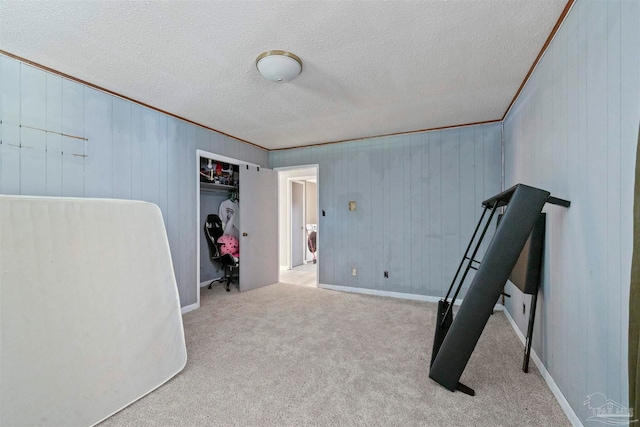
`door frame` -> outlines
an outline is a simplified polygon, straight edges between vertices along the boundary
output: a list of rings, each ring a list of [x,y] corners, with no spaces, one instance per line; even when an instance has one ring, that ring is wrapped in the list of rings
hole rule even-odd
[[[299,165],[274,168],[276,172],[284,172],[307,169],[315,169],[315,176],[287,177],[287,188],[285,192],[287,197],[284,212],[279,209],[279,221],[281,220],[280,215],[286,215],[285,219],[287,234],[283,240],[286,246],[286,259],[287,263],[286,268],[291,269],[291,217],[290,213],[291,207],[291,181],[300,180],[305,180],[311,178],[316,178],[316,196],[317,234],[321,232],[320,228],[321,213],[319,196],[320,194],[320,171],[319,164],[307,164],[305,165]],[[319,284],[319,272],[321,260],[319,256],[317,257],[316,288]],[[316,241],[316,254],[319,255],[320,241],[318,238]],[[304,196],[306,201],[306,188]]]
[[[288,201],[290,202],[288,207],[289,211],[289,231],[288,256],[289,254],[288,265],[289,269],[293,269],[294,259],[294,253],[293,249],[294,245],[294,232],[293,227],[294,223],[293,218],[293,188],[294,184],[298,184],[302,185],[302,218],[303,226],[306,230],[306,180],[309,176],[304,176],[302,177],[288,178],[288,188],[289,196]],[[304,250],[306,247],[306,240],[303,244],[302,266],[304,265],[306,258],[306,251]]]
[[[200,308],[200,296],[201,280],[200,269],[201,265],[200,260],[201,255],[200,234],[203,230],[201,222],[200,208],[201,208],[200,192],[201,188],[200,181],[200,160],[202,157],[225,163],[241,166],[247,165],[259,167],[260,165],[221,155],[203,150],[197,149],[196,152],[196,161],[194,171],[196,178],[196,246],[196,292],[197,299],[194,309]]]

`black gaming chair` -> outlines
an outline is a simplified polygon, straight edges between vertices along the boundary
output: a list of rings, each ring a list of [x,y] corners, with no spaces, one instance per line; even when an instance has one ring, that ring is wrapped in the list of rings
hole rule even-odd
[[[204,231],[207,243],[209,249],[210,259],[214,264],[220,264],[224,269],[224,275],[211,281],[208,286],[210,290],[214,282],[226,282],[225,288],[228,293],[230,290],[230,285],[232,281],[233,270],[238,267],[238,263],[232,255],[228,254],[221,255],[221,246],[218,242],[218,240],[223,234],[223,230],[222,223],[218,215],[214,214],[207,215],[207,218],[204,227]]]

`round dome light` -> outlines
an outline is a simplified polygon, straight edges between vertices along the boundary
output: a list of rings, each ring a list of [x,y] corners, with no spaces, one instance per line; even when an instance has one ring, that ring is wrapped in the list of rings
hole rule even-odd
[[[265,78],[271,81],[278,82],[286,82],[290,81],[299,75],[302,69],[302,61],[295,55],[289,52],[278,50],[270,50],[259,55],[256,60],[256,67]]]

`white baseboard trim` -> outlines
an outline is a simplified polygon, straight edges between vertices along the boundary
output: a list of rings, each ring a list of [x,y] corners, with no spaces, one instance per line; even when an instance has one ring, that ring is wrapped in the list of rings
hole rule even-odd
[[[570,405],[550,374],[532,347],[531,354],[531,359],[536,366],[570,422],[575,427],[584,427],[580,420],[573,409]],[[526,339],[525,337],[518,327],[516,323],[507,310],[502,310],[523,345],[526,345]]]
[[[185,315],[184,314],[197,309],[199,308],[199,304],[197,303],[193,303],[195,304],[188,305],[181,308],[181,314]]]
[[[432,302],[436,303],[443,298],[439,297],[424,295],[403,293],[363,288],[358,288],[343,286],[318,283],[318,288],[320,288],[338,291],[355,293],[378,296],[382,296],[396,298],[421,301]],[[503,311],[504,307],[500,304],[496,304],[494,308],[495,311]],[[463,299],[456,299],[453,306],[458,306],[462,303]]]

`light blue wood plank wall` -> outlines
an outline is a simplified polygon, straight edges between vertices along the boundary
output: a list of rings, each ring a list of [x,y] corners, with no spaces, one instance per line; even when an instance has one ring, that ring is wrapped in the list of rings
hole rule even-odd
[[[444,130],[295,149],[271,151],[269,155],[271,168],[319,163],[319,210],[327,213],[319,218],[319,283],[421,295],[441,296],[445,293],[481,212],[481,201],[501,191],[501,123],[492,123]],[[357,201],[357,210],[353,213],[348,210],[348,201]],[[357,268],[357,276],[351,276],[351,268]],[[383,277],[383,271],[389,271],[389,279]]]
[[[96,197],[143,200],[157,204],[162,211],[167,230],[182,307],[196,303],[196,230],[200,228],[196,223],[196,148],[264,166],[268,163],[267,151],[85,86],[0,55],[0,194]]]
[[[640,3],[632,0],[616,1],[578,0],[575,4],[504,122],[506,186],[521,182],[550,190],[554,195],[571,200],[571,209],[547,207],[548,216],[542,292],[537,314],[533,347],[583,423],[591,414],[583,404],[589,394],[600,392],[617,402],[627,406],[627,336],[630,265],[632,246],[634,168],[640,113]],[[510,284],[507,291],[513,295],[506,307],[522,331],[526,330],[529,300]]]

